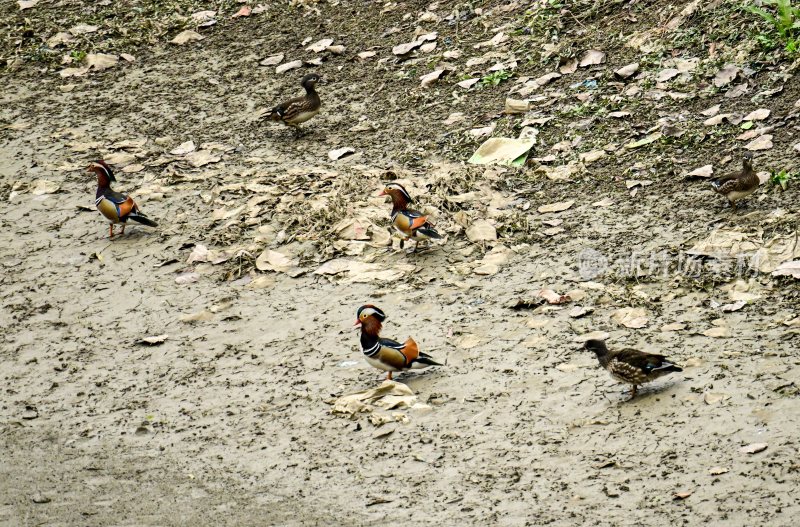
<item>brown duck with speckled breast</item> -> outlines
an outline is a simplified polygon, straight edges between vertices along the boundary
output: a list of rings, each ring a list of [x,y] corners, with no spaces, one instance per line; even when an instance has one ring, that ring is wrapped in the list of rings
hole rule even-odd
[[[673,372],[682,372],[681,368],[661,355],[647,353],[630,348],[610,351],[603,340],[592,340],[585,341],[584,348],[595,353],[601,366],[609,372],[614,379],[632,385],[631,397],[636,395],[638,386]]]
[[[736,211],[736,201],[744,198],[755,192],[759,185],[759,179],[752,166],[753,154],[748,152],[743,155],[743,167],[741,171],[736,173],[717,178],[711,181],[712,188],[718,193],[726,197],[731,205],[732,209]]]
[[[303,96],[291,99],[281,103],[273,108],[266,117],[270,120],[283,123],[294,128],[296,137],[302,135],[299,125],[307,121],[313,117],[319,112],[321,105],[321,100],[314,87],[323,80],[318,74],[314,73],[302,77],[301,84],[307,93]]]

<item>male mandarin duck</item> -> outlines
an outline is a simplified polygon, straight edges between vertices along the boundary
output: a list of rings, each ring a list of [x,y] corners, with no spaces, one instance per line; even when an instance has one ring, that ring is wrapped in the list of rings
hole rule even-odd
[[[307,121],[313,117],[319,112],[321,104],[320,98],[315,89],[316,84],[321,82],[321,77],[316,72],[302,77],[301,84],[307,93],[303,96],[291,99],[280,104],[274,107],[266,117],[273,121],[281,122],[294,128],[297,136],[300,134],[299,124]]]
[[[356,326],[361,325],[360,343],[367,362],[372,366],[387,372],[387,379],[392,380],[392,373],[441,365],[433,360],[431,356],[418,350],[416,342],[410,337],[403,344],[390,339],[380,338],[379,334],[386,316],[382,310],[373,305],[363,305],[357,311]]]
[[[681,372],[682,369],[661,355],[647,353],[632,349],[624,349],[609,351],[604,341],[592,339],[585,342],[584,348],[595,353],[601,366],[607,370],[616,380],[632,385],[631,397],[635,396],[639,385],[653,381],[672,372]]]
[[[733,210],[736,211],[736,201],[748,196],[757,190],[760,181],[752,166],[753,154],[748,152],[743,155],[743,166],[742,171],[711,180],[712,188],[718,193],[726,197],[730,203]]]
[[[110,239],[114,236],[113,228],[114,224],[122,224],[122,229],[120,234],[124,234],[126,222],[130,219],[151,227],[157,227],[157,224],[141,212],[132,198],[124,194],[112,190],[110,184],[116,180],[110,167],[105,161],[100,160],[89,165],[87,171],[96,173],[98,183],[95,203],[98,210],[110,223]]]
[[[431,239],[439,239],[443,237],[433,229],[433,225],[427,221],[428,217],[416,210],[408,209],[408,204],[413,203],[413,200],[404,187],[397,183],[389,183],[378,196],[383,196],[387,195],[391,197],[393,204],[391,216],[394,227],[402,236],[400,248],[402,249],[405,240],[413,239],[416,242],[414,250],[416,252],[420,240]]]

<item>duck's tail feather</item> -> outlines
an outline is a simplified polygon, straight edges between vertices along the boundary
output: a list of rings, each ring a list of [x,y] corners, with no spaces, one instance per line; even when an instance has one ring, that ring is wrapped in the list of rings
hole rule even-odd
[[[438,232],[431,228],[422,227],[416,231],[430,238],[437,239],[441,239],[442,237]]]
[[[156,227],[159,225],[150,219],[145,215],[140,212],[138,213],[131,213],[127,218],[142,224],[152,227]]]
[[[658,367],[653,369],[655,371],[668,372],[683,372],[682,368],[672,363],[668,362],[664,362]]]
[[[434,361],[432,357],[424,352],[420,352],[417,358],[412,362],[417,363],[422,365],[417,367],[435,366],[443,366],[443,364]]]

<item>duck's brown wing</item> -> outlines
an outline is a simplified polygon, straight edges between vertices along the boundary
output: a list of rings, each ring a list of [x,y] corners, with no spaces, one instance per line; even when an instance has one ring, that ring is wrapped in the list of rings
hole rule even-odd
[[[647,375],[660,371],[666,372],[673,371],[681,371],[683,370],[670,361],[663,355],[653,354],[643,352],[633,349],[622,349],[615,353],[612,359],[625,364],[642,372]]]
[[[712,180],[711,184],[715,191],[721,194],[727,194],[734,191],[740,190],[745,178],[745,176],[741,172],[737,173],[728,174]]]
[[[269,118],[276,121],[291,121],[301,114],[314,111],[319,108],[319,99],[307,96],[302,96],[283,102],[270,111]]]

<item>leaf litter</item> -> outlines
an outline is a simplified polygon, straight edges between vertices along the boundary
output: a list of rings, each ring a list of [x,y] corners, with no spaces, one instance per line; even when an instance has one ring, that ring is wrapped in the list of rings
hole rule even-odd
[[[394,422],[409,422],[407,411],[412,410],[424,410],[429,408],[427,404],[419,403],[416,395],[407,385],[386,379],[380,386],[346,395],[340,397],[333,402],[331,413],[353,418],[364,416],[375,426],[380,426]]]

